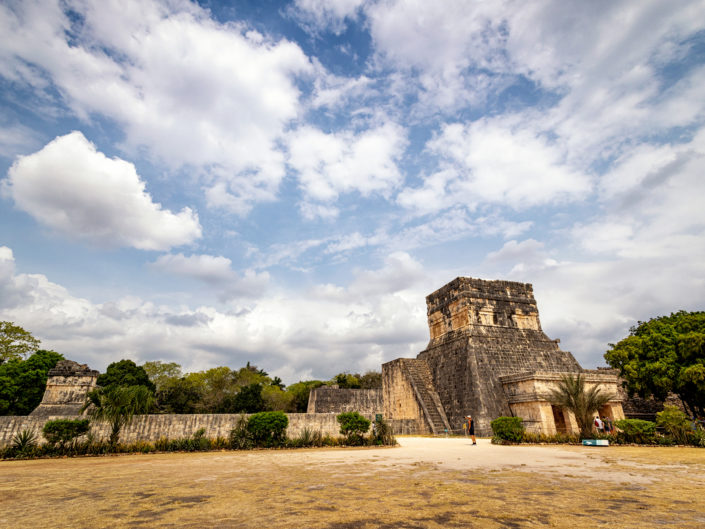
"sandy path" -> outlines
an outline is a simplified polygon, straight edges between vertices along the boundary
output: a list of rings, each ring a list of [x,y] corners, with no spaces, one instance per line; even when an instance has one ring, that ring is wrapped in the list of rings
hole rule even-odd
[[[7,462],[0,463],[0,527],[63,528],[125,527],[136,528],[212,527],[257,529],[298,527],[323,529],[475,527],[480,528],[581,527],[650,527],[705,528],[705,450],[614,447],[607,448],[536,446],[496,446],[483,439],[474,448],[465,438],[408,438],[400,438],[400,448],[318,449],[238,452],[181,453]]]

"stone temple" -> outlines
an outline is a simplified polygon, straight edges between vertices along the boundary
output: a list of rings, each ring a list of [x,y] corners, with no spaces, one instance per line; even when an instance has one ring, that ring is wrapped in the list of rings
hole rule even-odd
[[[483,436],[491,436],[491,421],[500,416],[518,416],[523,418],[526,429],[538,433],[577,432],[577,424],[572,414],[549,403],[549,394],[565,374],[583,374],[588,387],[595,385],[615,397],[599,413],[614,420],[624,419],[617,383],[616,373],[609,370],[590,371],[582,369],[571,353],[561,350],[557,340],[550,339],[542,330],[532,285],[507,281],[490,281],[460,276],[426,297],[430,342],[416,358],[400,358],[382,365],[383,388],[378,410],[359,409],[368,413],[375,411],[394,421],[415,419],[420,433],[461,432],[464,417],[469,414],[474,417],[476,434]],[[331,399],[328,388],[320,388],[320,400],[313,393],[308,412],[335,411],[334,401],[341,411],[347,411],[356,404],[371,403],[374,399],[358,397]],[[316,409],[317,402],[326,402],[325,409]]]

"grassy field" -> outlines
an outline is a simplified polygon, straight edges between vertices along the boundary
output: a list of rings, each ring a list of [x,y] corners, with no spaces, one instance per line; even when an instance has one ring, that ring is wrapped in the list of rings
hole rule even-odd
[[[401,439],[402,448],[187,453],[0,462],[0,527],[15,528],[173,527],[270,528],[430,528],[453,527],[501,528],[564,527],[650,527],[705,528],[705,450],[690,448],[658,448],[614,447],[599,450],[580,447],[496,447],[483,440],[477,448],[465,443],[431,439]]]

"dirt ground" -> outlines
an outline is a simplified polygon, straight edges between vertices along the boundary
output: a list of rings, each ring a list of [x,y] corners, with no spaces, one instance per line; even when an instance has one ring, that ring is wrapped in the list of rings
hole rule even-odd
[[[465,438],[435,438],[401,437],[397,448],[275,450],[267,451],[187,453],[0,462],[0,528],[257,528],[318,528],[325,529],[474,527],[478,528],[593,527],[644,527],[705,528],[705,450],[692,448],[496,446],[483,439],[474,447]]]

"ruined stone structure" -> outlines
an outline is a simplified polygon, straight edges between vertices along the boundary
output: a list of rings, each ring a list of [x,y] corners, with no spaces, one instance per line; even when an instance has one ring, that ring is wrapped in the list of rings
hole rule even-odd
[[[350,389],[346,388],[340,389],[336,386],[322,386],[311,391],[309,398],[307,411],[309,414],[314,413],[336,413],[356,411],[363,414],[369,414],[374,415],[383,412],[382,394],[382,390],[378,389]]]
[[[476,435],[491,436],[490,421],[502,415],[523,417],[527,430],[540,433],[577,432],[577,424],[572,414],[549,403],[550,389],[555,388],[563,375],[582,373],[588,387],[597,386],[615,397],[598,412],[615,420],[625,418],[621,404],[626,395],[619,391],[617,373],[612,370],[583,370],[569,352],[563,351],[542,330],[531,284],[460,277],[426,297],[430,342],[416,358],[401,358],[382,364],[382,390],[358,390],[321,387],[311,393],[308,414],[289,414],[288,436],[294,436],[306,429],[332,435],[339,433],[335,415],[344,411],[357,411],[371,419],[381,412],[397,434],[461,432],[464,417],[470,413],[474,418]],[[0,417],[0,446],[9,443],[13,435],[26,428],[39,431],[48,418],[76,416],[85,401],[87,392],[95,386],[98,372],[71,361],[61,361],[49,374],[46,393],[40,406],[28,417]],[[152,415],[139,417],[121,434],[124,441],[187,437],[204,427],[209,437],[226,436],[237,422],[239,415]],[[107,425],[96,424],[91,427],[97,437],[108,437]]]
[[[49,371],[46,389],[40,404],[30,415],[35,417],[64,416],[76,416],[86,401],[88,392],[95,388],[99,372],[91,369],[86,364],[79,364],[70,360],[61,360]]]
[[[41,432],[44,425],[50,419],[80,419],[79,413],[87,398],[87,393],[95,387],[99,372],[69,360],[61,360],[48,374],[47,386],[41,404],[28,416],[0,416],[0,447],[9,445],[14,437],[25,429],[37,433],[40,442],[44,442]],[[176,439],[190,437],[203,428],[206,436],[211,438],[222,437],[227,438],[240,419],[241,414],[163,414],[137,416],[132,423],[124,428],[120,435],[121,442],[156,441],[162,438]],[[314,408],[319,408],[316,413],[299,413],[287,414],[289,421],[287,432],[288,437],[296,437],[306,430],[332,436],[339,436],[340,426],[336,419],[337,411],[321,412],[323,408],[344,407],[346,402],[349,408],[341,411],[359,411],[371,421],[382,411],[381,390],[337,390],[344,392],[340,397],[322,390],[314,399]],[[417,420],[389,420],[395,434],[412,434],[418,431]],[[91,433],[98,439],[108,439],[111,427],[106,423],[91,423]]]
[[[506,281],[490,281],[460,277],[426,297],[430,339],[427,348],[414,359],[399,359],[383,364],[383,387],[385,416],[394,419],[418,419],[421,430],[436,433],[461,430],[464,416],[470,414],[474,417],[476,434],[484,436],[491,435],[490,422],[496,417],[514,415],[523,417],[531,430],[549,433],[559,430],[572,431],[576,428],[574,419],[560,410],[555,411],[547,401],[548,390],[560,380],[561,374],[583,372],[573,355],[560,349],[557,340],[551,340],[542,331],[532,285]],[[610,374],[590,373],[589,383],[598,385],[616,395],[616,376]],[[620,401],[617,396],[603,412],[617,419],[623,418]]]

